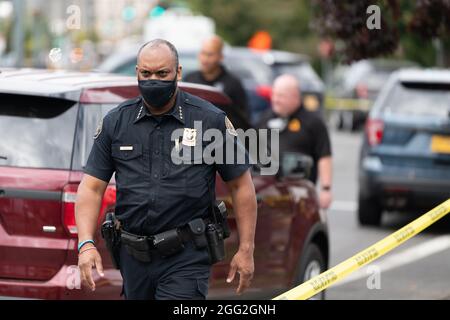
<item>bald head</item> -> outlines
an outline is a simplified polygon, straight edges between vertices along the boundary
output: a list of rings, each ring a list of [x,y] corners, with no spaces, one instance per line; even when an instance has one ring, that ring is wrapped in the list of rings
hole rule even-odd
[[[177,68],[179,64],[179,60],[178,53],[174,45],[168,41],[161,39],[154,39],[142,45],[138,52],[137,57],[137,61],[139,65],[140,60],[144,57],[144,58],[149,55],[151,51],[158,50],[162,50],[167,53],[171,56],[175,65]]]
[[[223,59],[223,48],[224,44],[222,39],[219,36],[215,35],[208,38],[203,41],[201,49],[199,56],[200,65],[202,73],[206,74],[206,75],[217,72],[220,67],[221,63]]]
[[[214,35],[208,38],[203,41],[202,47],[206,47],[211,50],[220,53],[222,53],[223,47],[224,46],[222,38],[216,35]]]
[[[284,88],[284,89],[288,90],[292,90],[292,93],[296,92],[297,93],[300,91],[298,90],[300,86],[299,82],[295,76],[288,74],[284,74],[277,77],[274,82],[274,87]]]
[[[273,85],[272,96],[272,108],[275,113],[279,116],[283,117],[287,117],[292,114],[300,107],[301,99],[300,88],[300,84],[298,79],[291,75],[285,74],[276,78]]]
[[[136,70],[138,80],[155,80],[174,81],[174,79],[181,80],[182,72],[182,68],[179,64],[177,51],[171,43],[165,40],[157,39],[149,42],[143,45],[138,52]]]

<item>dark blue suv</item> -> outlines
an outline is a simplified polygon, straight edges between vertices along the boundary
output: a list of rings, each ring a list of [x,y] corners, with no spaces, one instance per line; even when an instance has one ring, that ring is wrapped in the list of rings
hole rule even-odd
[[[359,222],[363,225],[380,225],[383,210],[394,210],[398,211],[409,210],[428,210],[450,197],[450,70],[430,70],[406,69],[394,73],[389,79],[375,102],[366,124],[366,130],[360,156],[358,212]]]

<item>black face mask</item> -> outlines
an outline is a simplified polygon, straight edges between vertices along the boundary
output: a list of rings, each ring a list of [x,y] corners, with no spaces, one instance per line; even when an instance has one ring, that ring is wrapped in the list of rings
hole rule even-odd
[[[177,85],[177,76],[175,79],[170,81],[158,80],[138,80],[138,84],[140,92],[146,103],[155,108],[161,108],[165,106],[174,95],[176,91]]]

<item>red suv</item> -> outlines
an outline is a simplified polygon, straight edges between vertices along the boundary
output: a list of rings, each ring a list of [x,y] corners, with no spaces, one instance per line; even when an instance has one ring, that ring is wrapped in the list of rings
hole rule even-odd
[[[83,175],[82,170],[90,151],[96,126],[108,111],[123,101],[139,94],[135,79],[128,77],[89,73],[56,72],[26,69],[11,69],[0,72],[0,296],[48,299],[119,299],[122,281],[119,271],[114,269],[100,235],[96,237],[105,266],[105,278],[96,278],[97,288],[94,293],[80,286],[77,266],[77,232],[74,216],[74,204],[78,185]],[[243,297],[268,297],[290,288],[327,269],[329,248],[326,223],[320,217],[315,187],[300,175],[297,169],[289,169],[287,165],[275,176],[262,176],[254,169],[253,180],[257,191],[258,211],[255,258],[255,275],[251,288]],[[216,195],[227,203],[232,234],[226,242],[227,260],[214,266],[210,282],[209,298],[233,297],[236,284],[230,285],[225,282],[229,261],[238,246],[238,238],[231,199],[223,182],[218,175]],[[179,83],[182,89],[210,101],[225,111],[230,99],[216,89],[198,85]],[[99,222],[100,227],[106,213],[114,209],[116,195],[115,182],[111,181],[103,200]]]

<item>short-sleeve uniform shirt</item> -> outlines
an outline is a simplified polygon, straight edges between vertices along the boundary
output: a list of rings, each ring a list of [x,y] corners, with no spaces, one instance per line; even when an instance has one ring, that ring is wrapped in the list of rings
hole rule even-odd
[[[124,229],[135,234],[150,235],[182,226],[196,218],[203,218],[208,215],[214,191],[216,171],[224,181],[230,181],[240,176],[247,171],[250,166],[247,154],[234,133],[224,112],[208,102],[179,89],[175,103],[172,109],[164,115],[153,116],[144,105],[142,97],[127,101],[110,111],[104,118],[95,135],[93,147],[84,170],[85,173],[108,183],[115,172],[117,195],[115,212],[118,219],[122,222]],[[180,162],[183,154],[187,154],[200,145],[202,149],[206,148],[209,142],[203,141],[200,130],[192,130],[200,127],[202,131],[213,128],[221,132],[223,136],[223,150],[227,141],[233,143],[236,148],[245,154],[245,162],[217,162],[213,163],[201,161]],[[177,129],[179,133],[174,139],[173,134]],[[198,157],[198,153],[190,158]]]
[[[309,179],[316,184],[317,176],[317,164],[320,158],[331,156],[332,152],[328,130],[323,120],[316,114],[308,111],[301,105],[297,111],[286,119],[279,118],[272,110],[268,110],[261,120],[258,126],[259,128],[272,129],[271,122],[283,123],[282,126],[276,125],[277,129],[280,129],[280,134],[279,149],[281,155],[284,152],[296,152],[311,156],[314,163]]]

